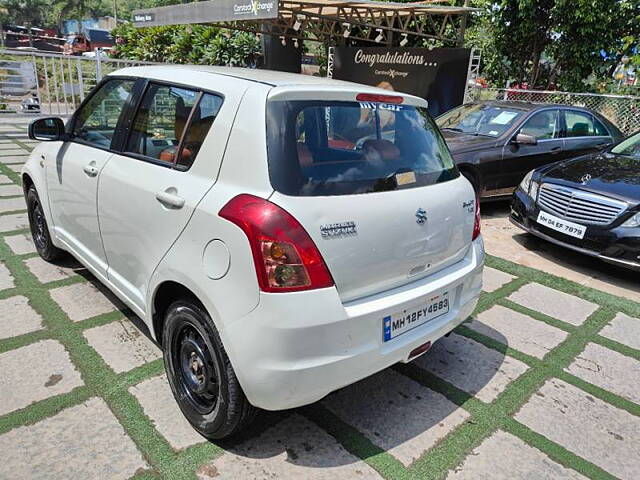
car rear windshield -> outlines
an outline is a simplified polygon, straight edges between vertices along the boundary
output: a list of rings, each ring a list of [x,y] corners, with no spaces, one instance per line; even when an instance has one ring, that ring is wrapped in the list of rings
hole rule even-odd
[[[412,106],[378,103],[310,101],[270,101],[267,106],[267,129],[269,168],[272,185],[281,193],[298,196],[345,195],[413,188],[443,182],[457,177],[458,173],[445,142],[425,109]]]

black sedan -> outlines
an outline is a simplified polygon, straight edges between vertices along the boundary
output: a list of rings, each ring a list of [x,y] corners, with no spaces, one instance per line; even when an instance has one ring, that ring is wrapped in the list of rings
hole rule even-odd
[[[500,101],[487,101],[462,105],[440,116],[436,120],[460,170],[471,182],[483,198],[500,198],[511,194],[527,172],[534,168],[564,159],[602,150],[623,139],[623,135],[614,125],[601,115],[585,108],[561,105]]]
[[[510,219],[513,223],[530,233],[554,243],[601,259],[608,262],[640,271],[640,131],[607,151],[560,162],[534,170],[526,175],[513,196]]]

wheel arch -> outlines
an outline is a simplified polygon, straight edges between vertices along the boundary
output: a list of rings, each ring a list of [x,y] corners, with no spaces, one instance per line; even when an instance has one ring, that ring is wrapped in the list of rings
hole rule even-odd
[[[471,181],[472,185],[478,194],[481,196],[484,190],[484,188],[482,176],[479,170],[475,165],[467,163],[457,165],[459,170],[465,177]]]
[[[185,299],[193,301],[211,314],[203,303],[195,293],[186,286],[179,282],[171,280],[166,280],[157,285],[152,298],[152,325],[154,337],[159,344],[162,345],[162,336],[165,318],[165,314],[169,306],[178,299]]]

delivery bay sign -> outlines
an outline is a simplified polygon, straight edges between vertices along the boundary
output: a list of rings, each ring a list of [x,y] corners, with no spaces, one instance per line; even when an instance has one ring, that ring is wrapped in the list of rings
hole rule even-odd
[[[419,48],[353,47],[336,47],[334,51],[333,78],[356,82],[411,94],[427,99],[429,103],[429,110],[432,115],[438,115],[462,103],[464,95],[471,50],[460,48],[437,48],[431,49]]]

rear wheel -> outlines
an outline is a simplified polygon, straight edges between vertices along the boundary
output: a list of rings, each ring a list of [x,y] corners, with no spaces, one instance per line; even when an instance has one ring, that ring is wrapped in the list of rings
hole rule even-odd
[[[45,260],[51,262],[61,257],[65,252],[53,245],[44,213],[39,197],[33,184],[27,191],[26,199],[30,228],[34,244],[39,255]]]
[[[167,310],[163,331],[164,363],[173,394],[184,415],[196,430],[204,436],[211,439],[221,439],[235,434],[251,422],[255,415],[257,409],[250,404],[241,388],[222,343],[219,335],[206,311],[193,300],[181,300],[173,303]]]

